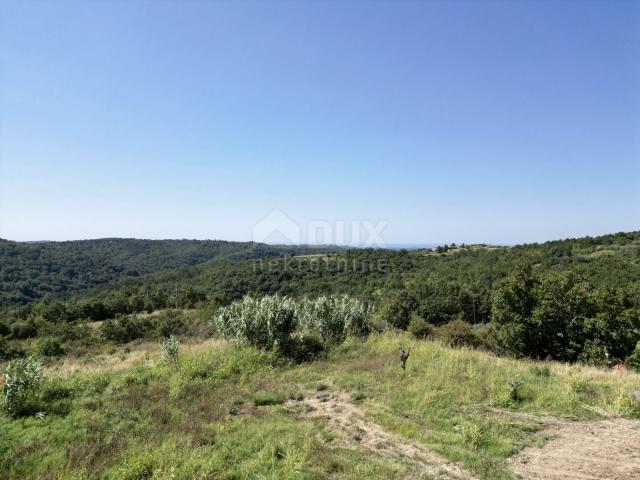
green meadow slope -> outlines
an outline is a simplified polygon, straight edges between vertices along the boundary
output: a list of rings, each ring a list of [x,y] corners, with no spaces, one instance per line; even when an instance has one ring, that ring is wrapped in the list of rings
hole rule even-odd
[[[157,344],[134,344],[98,355],[52,361],[41,397],[45,418],[0,416],[0,477],[31,479],[120,479],[269,478],[274,479],[449,478],[514,479],[508,458],[527,446],[541,446],[552,437],[546,428],[559,422],[577,423],[605,417],[640,418],[640,376],[632,372],[603,370],[583,366],[499,358],[480,351],[447,348],[437,343],[412,339],[405,334],[392,333],[351,339],[331,352],[327,359],[296,365],[271,354],[213,339],[183,346],[177,367],[160,362]],[[399,367],[398,345],[402,342],[411,352],[406,372]],[[514,380],[522,382],[517,395],[513,393]]]

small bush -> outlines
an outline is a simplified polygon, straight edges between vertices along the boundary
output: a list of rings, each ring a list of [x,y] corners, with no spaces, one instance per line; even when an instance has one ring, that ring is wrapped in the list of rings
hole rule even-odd
[[[42,400],[45,402],[50,402],[58,400],[66,399],[72,397],[73,393],[73,389],[65,384],[59,380],[55,380],[46,383],[42,389]]]
[[[38,351],[40,355],[48,357],[56,357],[64,355],[66,351],[61,342],[56,338],[47,338],[42,340],[41,340],[38,346]]]
[[[463,425],[460,429],[462,436],[464,445],[468,448],[475,451],[481,449],[486,443],[486,428],[482,425],[480,425],[473,423]]]
[[[176,311],[172,311],[167,313],[166,313],[159,316],[156,321],[156,332],[159,337],[168,337],[181,334],[185,331],[186,325],[183,317],[181,313]]]
[[[638,342],[633,352],[626,358],[625,363],[625,367],[640,372],[640,342]]]
[[[228,306],[220,309],[214,320],[215,328],[225,336],[264,350],[278,349],[284,351],[288,348],[288,343],[292,334],[297,326],[296,309],[295,303],[286,297],[274,296],[267,296],[257,299],[247,295],[242,301],[235,302]]]
[[[597,386],[588,380],[583,378],[573,378],[570,382],[571,389],[576,393],[584,396],[588,397],[596,395],[597,391]]]
[[[305,335],[297,335],[293,337],[289,343],[289,350],[285,353],[296,362],[302,362],[311,361],[320,357],[326,354],[326,349],[325,344],[318,335],[310,334]]]
[[[149,331],[151,326],[147,320],[137,318],[135,315],[127,316],[119,314],[113,319],[105,320],[101,326],[101,335],[107,340],[122,343],[126,343],[135,339],[144,337]]]
[[[521,401],[522,397],[520,389],[525,382],[519,377],[516,377],[509,381],[510,393],[510,397],[512,401],[517,402]]]
[[[453,347],[472,346],[476,346],[478,342],[470,324],[462,320],[455,320],[444,325],[437,327],[434,331],[437,338],[447,345]]]
[[[79,341],[86,345],[92,343],[94,340],[94,332],[92,328],[84,322],[75,323],[63,322],[59,323],[45,322],[38,326],[38,335],[42,337],[54,337],[64,342],[69,341]]]
[[[400,290],[392,293],[383,301],[379,309],[381,317],[394,327],[399,329],[406,330],[411,319],[411,314],[417,308],[417,303],[414,297],[406,290]]]
[[[43,363],[32,356],[27,358],[12,360],[7,366],[3,375],[4,386],[3,393],[3,405],[5,410],[12,416],[17,416],[27,412],[32,403],[37,397],[38,389],[42,379],[43,371]]]
[[[583,349],[578,358],[578,361],[593,366],[606,367],[609,360],[605,346],[594,342],[590,340],[586,340],[584,344]]]
[[[298,307],[296,311],[301,332],[308,334],[312,332],[318,335],[328,349],[332,345],[340,343],[350,334],[363,335],[369,333],[369,325],[368,321],[371,313],[370,308],[358,300],[345,295],[341,296],[322,296],[314,300],[305,299]]]
[[[25,356],[24,351],[19,347],[13,347],[6,338],[0,336],[0,360],[10,360],[14,358],[20,358]]]
[[[286,399],[280,394],[273,392],[258,391],[254,395],[253,401],[256,406],[265,406],[276,405],[284,403]]]
[[[10,348],[8,342],[4,337],[0,336],[0,360],[6,359],[9,358],[9,354]]]
[[[507,354],[501,346],[497,337],[497,332],[495,328],[490,322],[486,324],[477,324],[473,325],[472,330],[477,342],[476,347],[493,352],[499,355]]]
[[[413,314],[408,328],[409,332],[416,338],[426,338],[432,335],[433,331],[432,325],[426,322],[423,318],[416,314]]]
[[[324,296],[314,300],[305,299],[299,304],[288,298],[275,295],[257,299],[249,296],[226,307],[220,308],[212,323],[216,329],[226,337],[266,350],[271,350],[300,361],[309,360],[315,358],[333,346],[344,341],[349,334],[361,335],[369,333],[370,308],[358,300],[345,296]]]
[[[369,321],[369,327],[372,332],[381,333],[387,332],[393,328],[380,314],[374,314]]]
[[[166,363],[177,364],[178,360],[179,350],[179,341],[175,336],[171,335],[171,336],[162,342],[160,350],[162,360]]]
[[[41,389],[40,398],[43,404],[47,405],[47,414],[58,415],[64,416],[70,412],[72,404],[73,389],[60,380],[55,380],[44,383]]]
[[[33,322],[29,321],[19,321],[12,324],[10,328],[11,333],[14,338],[19,339],[24,339],[36,336],[37,330],[36,326]]]

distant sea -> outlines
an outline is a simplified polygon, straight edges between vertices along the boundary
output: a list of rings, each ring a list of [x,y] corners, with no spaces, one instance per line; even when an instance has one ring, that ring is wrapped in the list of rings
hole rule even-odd
[[[377,245],[353,244],[347,245],[347,247],[356,248],[366,248],[398,250],[406,249],[407,250],[411,250],[433,248],[437,247],[439,245],[443,245],[445,244],[427,243],[388,243],[383,246]]]
[[[387,249],[399,250],[404,249],[409,250],[422,249],[433,248],[443,244],[429,243],[390,243],[385,245]]]

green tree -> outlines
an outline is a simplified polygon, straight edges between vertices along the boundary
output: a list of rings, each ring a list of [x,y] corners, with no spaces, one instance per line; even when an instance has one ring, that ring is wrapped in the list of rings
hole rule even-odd
[[[405,289],[402,289],[391,293],[383,302],[380,308],[380,316],[395,328],[406,330],[411,320],[411,315],[417,307],[417,303],[413,295]]]
[[[509,275],[496,285],[491,296],[491,318],[494,324],[497,342],[506,352],[516,355],[532,355],[537,349],[539,342],[536,337],[537,331],[531,320],[532,314],[535,304],[535,299],[533,290],[537,281],[533,278],[531,265],[524,264],[519,266]]]
[[[533,355],[544,358],[549,357],[566,361],[572,361],[576,360],[581,351],[585,341],[585,324],[592,316],[594,312],[588,297],[589,286],[583,282],[572,272],[551,272],[542,276],[534,289],[535,307],[532,312],[532,318],[529,324],[538,341],[535,344]]]

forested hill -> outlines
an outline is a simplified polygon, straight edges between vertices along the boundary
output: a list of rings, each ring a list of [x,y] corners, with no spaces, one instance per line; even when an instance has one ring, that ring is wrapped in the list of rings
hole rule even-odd
[[[215,240],[148,240],[107,238],[105,239],[35,243],[17,242],[0,239],[0,308],[21,305],[49,296],[55,298],[65,294],[75,293],[124,278],[136,277],[159,271],[204,263],[212,260],[229,259],[233,260],[266,258],[300,254],[319,253],[338,250],[338,247],[277,246],[248,242],[235,242]]]
[[[90,320],[120,319],[124,330],[141,333],[135,314],[178,307],[183,309],[200,308],[204,317],[247,294],[259,297],[278,293],[300,299],[329,294],[346,294],[373,305],[380,325],[427,330],[440,327],[455,332],[460,341],[472,344],[479,342],[497,353],[605,364],[611,359],[626,359],[640,340],[640,231],[511,247],[469,246],[444,246],[428,250],[388,250],[356,249],[343,252],[275,258],[287,253],[314,253],[318,250],[244,245],[222,242],[203,243],[215,261],[189,265],[207,257],[192,243],[151,243],[144,255],[131,246],[117,248],[104,239],[102,247],[110,254],[86,253],[92,249],[64,250],[64,244],[18,245],[18,254],[4,256],[13,262],[11,271],[3,263],[4,283],[12,289],[4,299],[10,305],[0,311],[0,329],[16,340],[45,335]],[[32,301],[24,305],[17,304],[39,286],[32,297],[55,285],[69,293],[58,301]],[[27,280],[10,281],[10,273]],[[161,271],[144,274],[155,267]],[[84,290],[70,295],[71,289]]]
[[[509,275],[521,265],[529,265],[537,275],[556,272],[571,272],[575,277],[595,287],[617,288],[625,290],[640,308],[640,231],[500,248],[481,246],[457,246],[427,250],[385,250],[359,249],[321,256],[303,256],[256,261],[251,259],[237,260],[243,257],[261,258],[284,252],[273,246],[256,250],[220,251],[219,261],[173,269],[137,276],[121,274],[120,279],[68,298],[68,319],[87,316],[98,319],[119,313],[130,313],[172,306],[174,286],[179,285],[181,306],[187,307],[203,301],[226,304],[247,294],[261,295],[278,293],[298,297],[337,293],[353,295],[363,300],[378,303],[387,299],[409,298],[410,307],[431,323],[438,324],[460,317],[472,323],[488,322],[490,318],[491,294],[495,283]],[[21,308],[20,313],[5,311],[5,318],[32,316],[31,308]],[[61,305],[49,304],[46,308],[60,312]],[[54,318],[58,313],[44,316]],[[78,305],[84,305],[77,314]],[[87,266],[86,274],[92,273]]]

